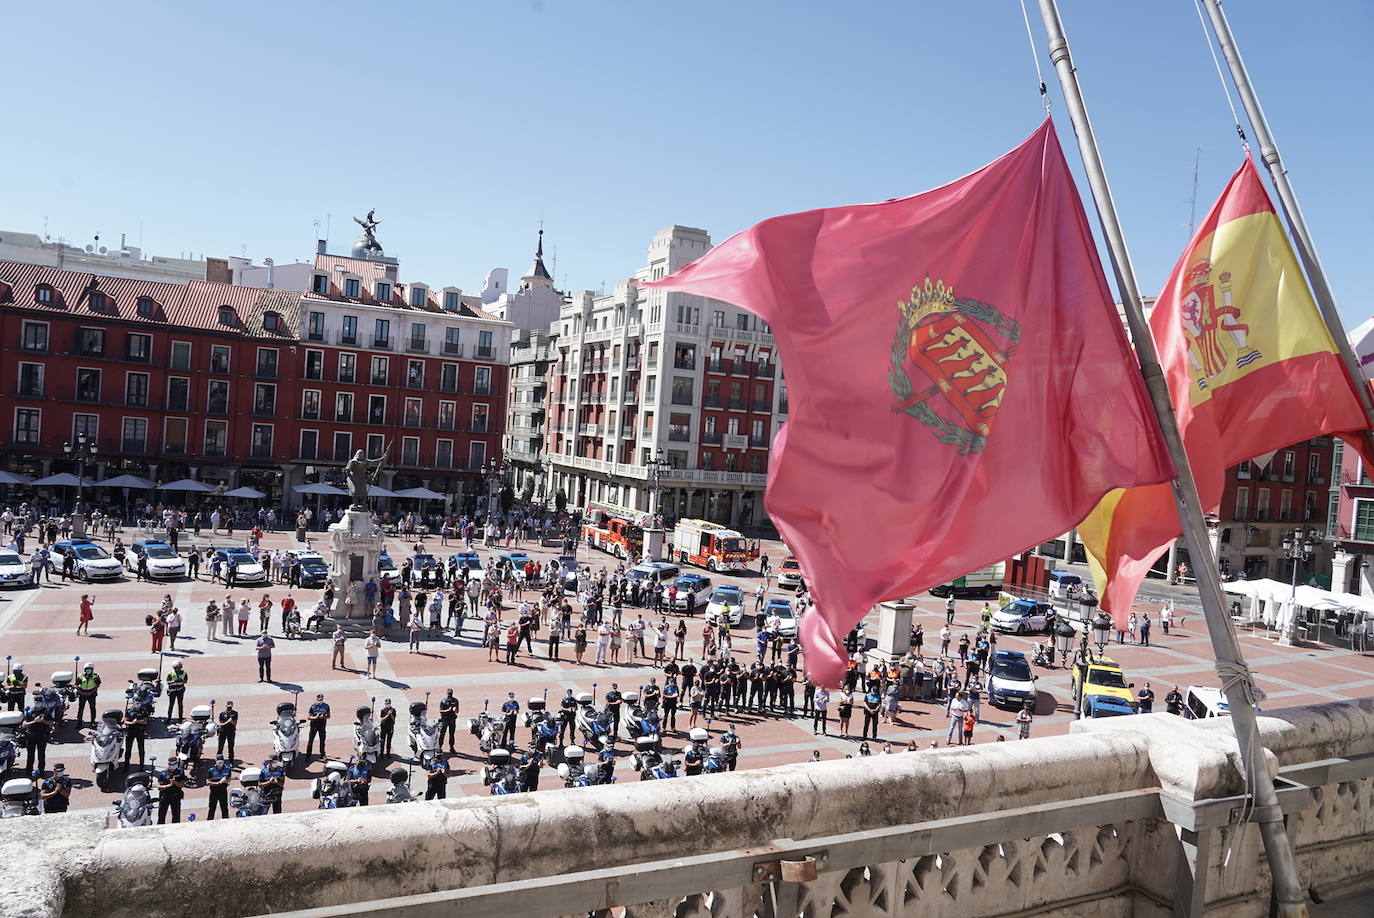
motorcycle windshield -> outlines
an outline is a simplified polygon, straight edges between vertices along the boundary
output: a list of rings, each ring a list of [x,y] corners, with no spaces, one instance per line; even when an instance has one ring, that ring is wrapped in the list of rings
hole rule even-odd
[[[293,736],[298,733],[299,727],[297,721],[293,718],[282,717],[277,720],[276,730],[284,736]]]

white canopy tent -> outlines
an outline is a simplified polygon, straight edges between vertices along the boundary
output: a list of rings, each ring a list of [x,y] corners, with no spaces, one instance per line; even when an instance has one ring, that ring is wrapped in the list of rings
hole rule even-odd
[[[1223,583],[1222,589],[1229,594],[1249,597],[1248,609],[1244,617],[1250,623],[1260,623],[1283,632],[1300,609],[1309,609],[1321,614],[1332,612],[1360,617],[1374,614],[1374,597],[1335,592],[1307,585],[1299,585],[1295,591],[1291,584],[1269,579],[1241,580]]]

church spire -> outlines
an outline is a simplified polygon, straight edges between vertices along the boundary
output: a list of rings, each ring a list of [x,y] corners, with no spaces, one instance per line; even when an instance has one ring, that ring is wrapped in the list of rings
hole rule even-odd
[[[538,239],[536,251],[532,265],[524,280],[537,279],[552,282],[552,278],[545,265],[543,259],[542,242],[543,230],[541,226],[538,232]]]

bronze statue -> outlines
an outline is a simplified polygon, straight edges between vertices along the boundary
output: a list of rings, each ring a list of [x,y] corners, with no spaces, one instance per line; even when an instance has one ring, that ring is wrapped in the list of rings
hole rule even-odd
[[[346,482],[351,499],[350,510],[368,510],[368,493],[370,478],[374,470],[379,470],[384,461],[384,457],[373,460],[367,459],[363,450],[358,450],[352,459],[347,462],[344,468]]]
[[[381,221],[374,219],[375,208],[369,210],[365,218],[353,218],[355,222],[362,226],[364,235],[362,240],[365,246],[369,248],[380,248],[374,233],[375,227],[379,225]]]

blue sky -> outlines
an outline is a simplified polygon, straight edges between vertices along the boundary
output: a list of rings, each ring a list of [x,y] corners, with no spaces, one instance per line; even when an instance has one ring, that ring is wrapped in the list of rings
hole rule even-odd
[[[961,176],[1010,149],[1042,118],[1020,7],[1010,0],[953,3],[738,0],[685,3],[540,0],[427,3],[83,3],[7,5],[7,57],[8,107],[0,228],[50,233],[83,244],[99,231],[104,244],[126,233],[148,253],[271,256],[281,263],[311,256],[316,222],[331,213],[333,250],[345,250],[357,234],[350,217],[377,207],[380,239],[411,279],[476,289],[490,266],[526,268],[541,218],[560,287],[592,290],[633,273],[653,232],[671,222],[705,227],[717,242],[767,215],[910,194]],[[1203,147],[1196,208],[1200,219],[1241,156],[1191,0],[1133,3],[1063,0],[1061,9],[1144,291],[1156,291],[1186,241],[1195,148]],[[1368,170],[1371,131],[1366,93],[1374,83],[1374,3],[1346,0],[1300,5],[1249,0],[1228,4],[1229,13],[1350,328],[1371,313],[1373,189]],[[1032,1],[1032,22],[1069,160],[1078,163]]]

